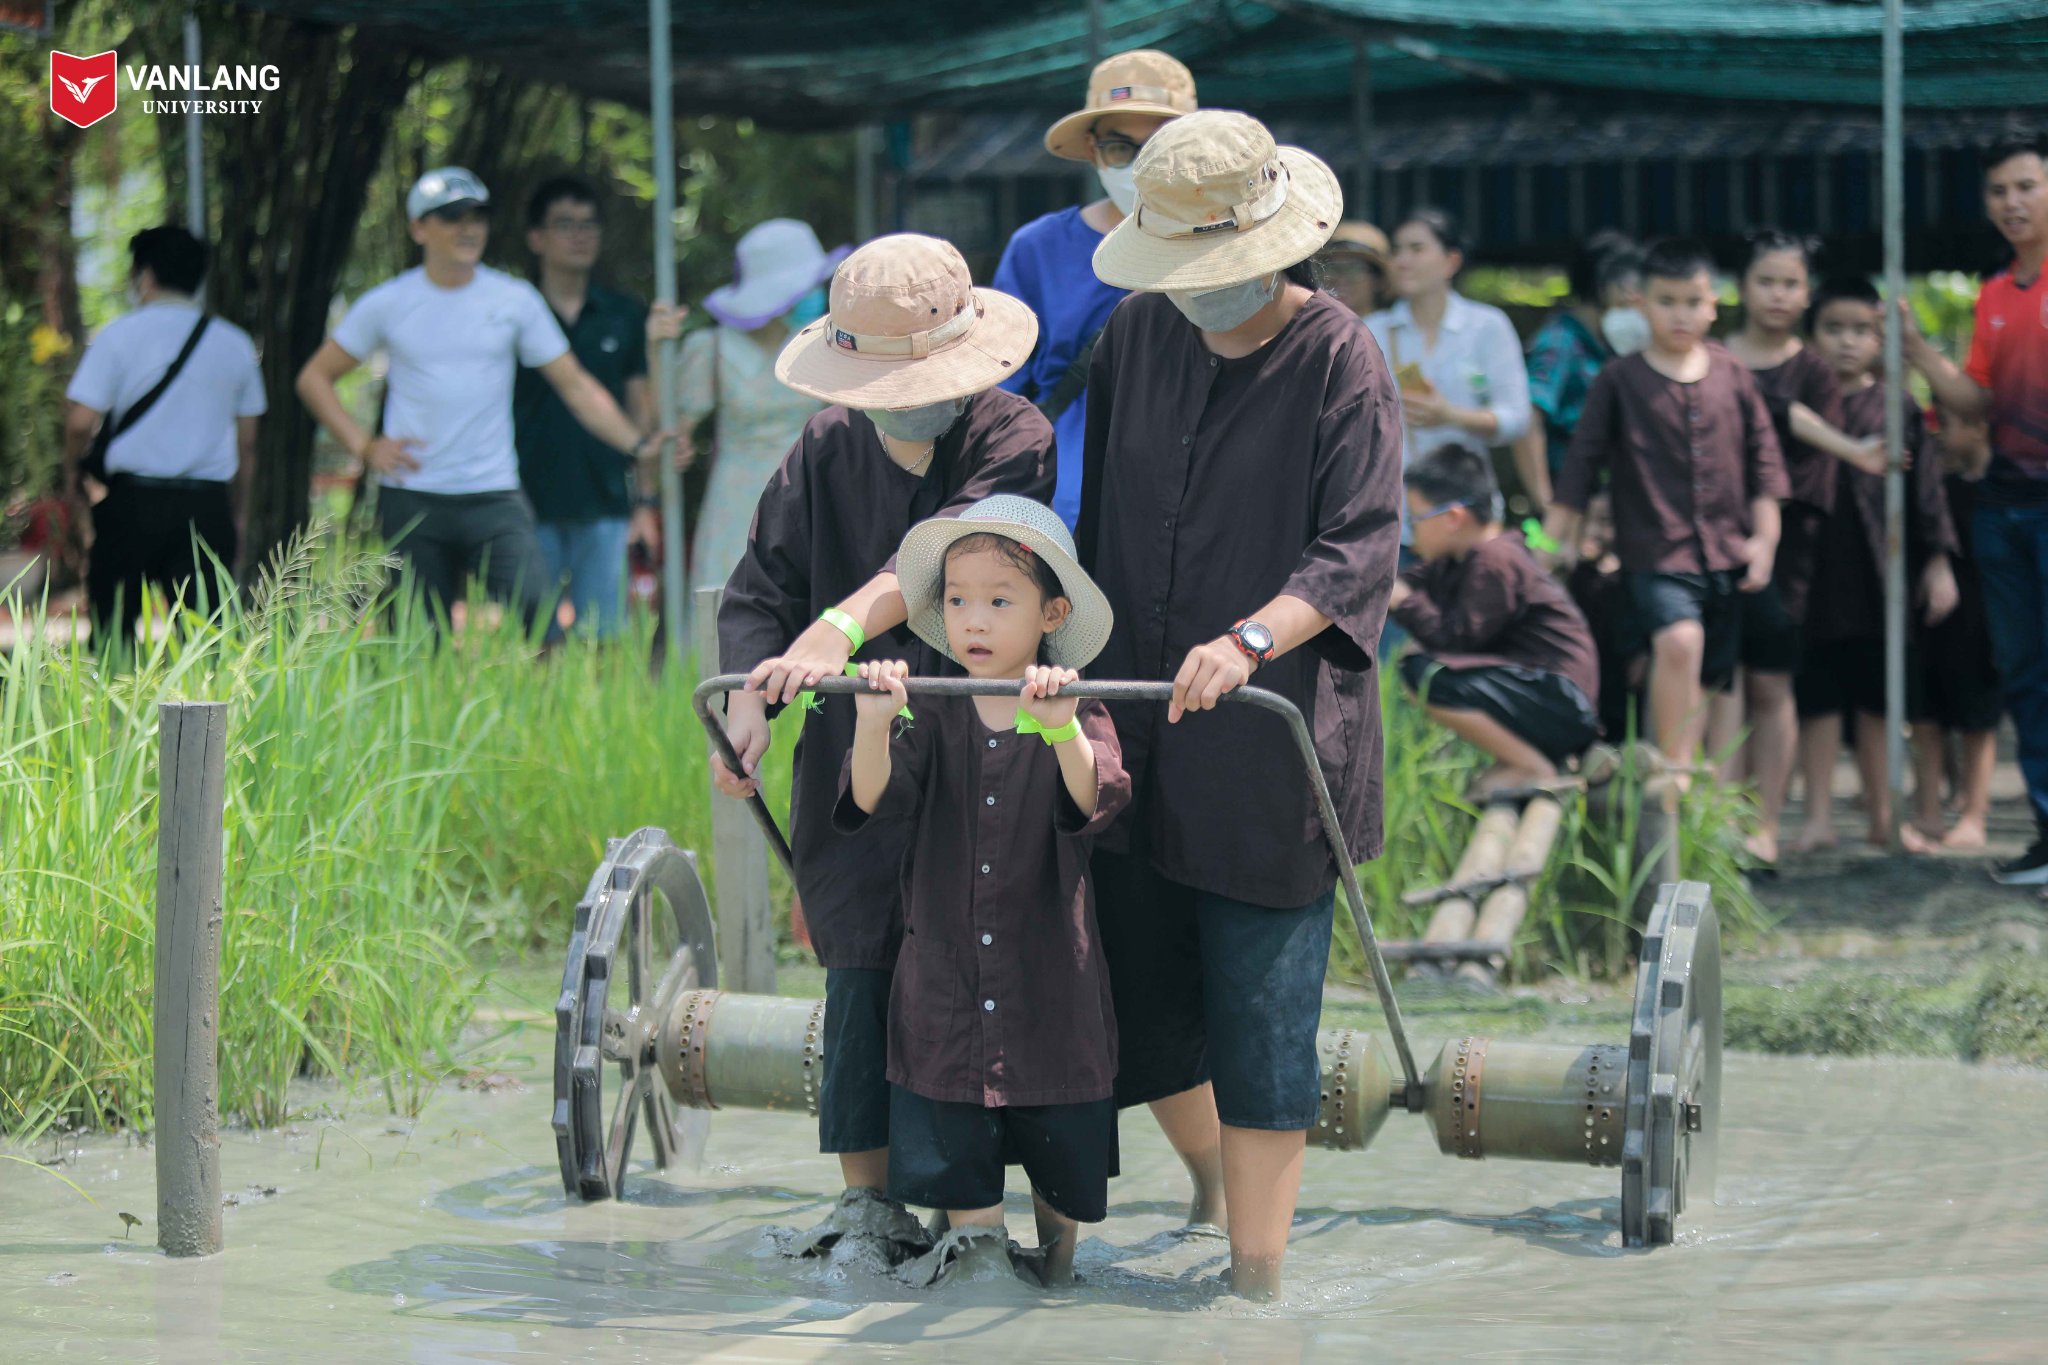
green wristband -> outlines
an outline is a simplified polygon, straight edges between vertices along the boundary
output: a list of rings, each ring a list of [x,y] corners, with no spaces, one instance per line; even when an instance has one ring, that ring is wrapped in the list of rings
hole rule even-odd
[[[849,614],[833,606],[821,612],[820,620],[833,626],[843,633],[849,641],[852,651],[857,652],[864,646],[866,639],[864,631],[858,622]]]
[[[1078,737],[1082,733],[1077,715],[1058,729],[1041,729],[1036,732],[1047,746],[1052,746]]]

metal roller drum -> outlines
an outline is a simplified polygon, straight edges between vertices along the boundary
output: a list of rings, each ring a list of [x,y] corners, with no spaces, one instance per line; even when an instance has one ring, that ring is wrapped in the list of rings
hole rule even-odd
[[[1427,1076],[1428,1112],[1442,1152],[1471,1160],[1490,1157],[1613,1166],[1622,1161],[1628,1050],[1620,1045],[1547,1045],[1469,1037],[1446,1043]]]

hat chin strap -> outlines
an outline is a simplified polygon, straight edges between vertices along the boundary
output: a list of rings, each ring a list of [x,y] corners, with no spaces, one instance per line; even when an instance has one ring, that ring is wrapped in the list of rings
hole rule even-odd
[[[1277,214],[1287,201],[1290,182],[1288,168],[1276,158],[1266,166],[1263,173],[1271,177],[1273,182],[1270,188],[1256,199],[1233,206],[1228,217],[1202,223],[1190,223],[1174,219],[1144,204],[1142,188],[1134,219],[1138,230],[1149,236],[1169,240],[1195,238],[1222,231],[1247,231]]]
[[[935,328],[906,335],[865,334],[843,329],[835,325],[830,314],[824,320],[824,337],[832,347],[868,358],[892,360],[907,358],[924,358],[952,344],[970,332],[980,317],[984,304],[977,293],[971,308],[963,310]]]

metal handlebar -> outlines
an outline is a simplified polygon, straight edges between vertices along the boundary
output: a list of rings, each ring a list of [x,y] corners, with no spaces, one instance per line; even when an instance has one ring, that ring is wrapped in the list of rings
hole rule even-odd
[[[1424,1091],[1387,970],[1364,900],[1306,720],[1296,705],[1273,691],[1246,685],[1225,693],[1222,700],[1256,706],[1281,717],[1291,732],[1317,800],[1322,826],[1345,893],[1355,931],[1367,955],[1376,990],[1405,1080],[1400,1103],[1416,1113],[1423,1107]],[[745,689],[747,674],[726,674],[705,679],[694,691],[691,705],[729,771],[739,773],[740,764],[723,725],[711,708],[715,696]],[[1166,682],[1084,680],[1061,688],[1061,696],[1107,701],[1170,702],[1174,687]],[[966,678],[905,678],[906,691],[913,695],[958,696],[1015,696],[1022,681]],[[758,791],[746,803],[787,872],[795,879],[791,850],[775,818]],[[808,690],[828,694],[852,694],[869,690],[859,678],[824,677]]]

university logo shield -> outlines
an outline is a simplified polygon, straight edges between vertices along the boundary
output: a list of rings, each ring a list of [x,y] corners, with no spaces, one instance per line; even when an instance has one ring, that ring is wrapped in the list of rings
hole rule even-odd
[[[51,92],[50,97],[51,109],[57,116],[84,130],[114,112],[117,106],[117,52],[110,50],[93,56],[78,56],[54,50],[50,56]]]

